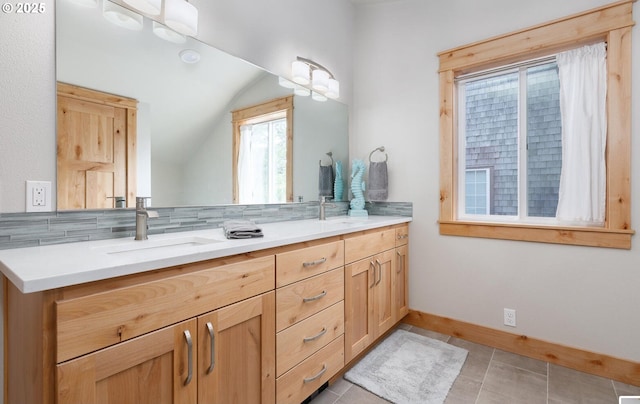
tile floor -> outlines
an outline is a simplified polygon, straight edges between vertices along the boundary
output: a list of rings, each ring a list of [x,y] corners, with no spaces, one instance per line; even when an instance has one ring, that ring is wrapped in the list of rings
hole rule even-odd
[[[467,349],[469,353],[462,369],[447,397],[445,404],[565,404],[577,403],[588,404],[618,404],[618,397],[622,395],[640,395],[640,387],[633,386],[536,360],[408,325],[400,324],[401,328]],[[310,402],[314,404],[383,404],[388,402],[341,378]]]

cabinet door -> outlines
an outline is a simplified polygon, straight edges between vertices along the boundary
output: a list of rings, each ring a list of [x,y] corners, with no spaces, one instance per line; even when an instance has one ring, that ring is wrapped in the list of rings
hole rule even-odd
[[[409,313],[408,298],[408,245],[404,245],[396,248],[396,265],[393,280],[394,301],[393,299],[394,306],[393,310],[395,316],[394,323],[400,320]]]
[[[373,338],[376,338],[384,333],[393,326],[395,317],[393,310],[393,297],[394,293],[393,286],[393,276],[395,272],[395,250],[388,250],[373,257],[376,269],[376,274],[374,277],[374,294],[373,298],[374,304],[375,333]]]
[[[196,319],[177,324],[61,364],[57,366],[57,404],[147,404],[196,403],[197,395],[197,384],[195,370],[195,351],[197,344]]]
[[[198,318],[199,340],[198,373],[198,404],[236,404],[253,403],[271,404],[275,402],[275,292],[270,292],[220,309]]]
[[[375,285],[374,275],[376,271],[375,261],[371,259],[365,259],[345,266],[345,364],[350,361],[372,343],[374,338],[374,318],[373,289]]]

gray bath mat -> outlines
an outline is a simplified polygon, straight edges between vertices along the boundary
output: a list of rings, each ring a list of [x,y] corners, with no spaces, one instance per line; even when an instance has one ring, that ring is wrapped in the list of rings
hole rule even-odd
[[[466,359],[467,350],[457,347],[414,333],[399,329],[395,331],[377,346],[343,376],[344,378],[385,399],[398,404],[439,404],[443,403],[453,383],[457,377]]]

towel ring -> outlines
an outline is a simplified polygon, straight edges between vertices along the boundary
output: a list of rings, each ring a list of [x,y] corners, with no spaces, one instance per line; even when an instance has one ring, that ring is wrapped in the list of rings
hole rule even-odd
[[[325,153],[327,154],[325,155],[329,156],[331,160],[331,164],[329,166],[333,167],[334,163],[334,161],[332,157],[332,152]],[[319,160],[319,165],[322,166],[322,160]]]
[[[372,156],[376,151],[385,152],[385,148],[386,147],[382,146],[375,149],[370,153],[369,157],[369,161],[371,164],[371,158]],[[389,154],[385,153],[385,162],[389,161],[388,160],[388,155]]]

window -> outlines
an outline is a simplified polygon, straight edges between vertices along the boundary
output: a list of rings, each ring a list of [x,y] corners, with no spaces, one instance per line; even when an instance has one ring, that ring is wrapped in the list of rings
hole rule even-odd
[[[488,167],[481,169],[466,169],[464,182],[465,186],[464,193],[464,197],[465,205],[464,210],[466,214],[475,215],[486,215],[490,214],[491,198],[491,186]]]
[[[233,143],[233,190],[234,202],[243,204],[266,203],[283,203],[292,201],[292,122],[293,97],[289,96],[239,110],[233,111],[233,126],[234,130]]]
[[[630,248],[632,235],[630,211],[631,61],[632,0],[615,3],[562,19],[440,53],[440,215],[440,234],[619,248]],[[553,63],[525,64],[541,57],[598,42],[607,42],[606,153],[606,190],[603,226],[560,225],[553,217],[558,200],[558,155],[563,146],[555,136],[560,124],[553,119],[557,111],[552,94],[546,94],[544,100],[538,99],[539,87],[556,87]],[[477,178],[478,168],[489,168],[488,214],[478,208],[479,187],[481,178]],[[474,90],[482,86],[495,94],[489,100],[473,99]],[[481,135],[492,124],[491,132],[500,134],[499,143],[489,143]],[[516,66],[511,70],[494,70],[501,66]],[[466,199],[466,192],[473,192],[474,199]],[[494,114],[492,119],[486,119],[487,113]],[[468,191],[467,185],[474,183],[474,187]],[[467,209],[467,204],[474,204],[473,209]]]
[[[555,218],[561,170],[562,152],[558,70],[555,61],[538,61],[495,72],[488,72],[457,80],[458,100],[458,140],[461,152],[466,157],[458,159],[461,165],[459,172],[466,176],[457,181],[463,185],[458,189],[461,216],[473,221],[475,215],[492,215],[494,220],[514,220],[534,222],[539,220],[533,218]],[[488,168],[481,172],[472,167],[490,167],[493,177],[493,188],[489,188]],[[469,186],[473,183],[478,183],[481,188]]]

